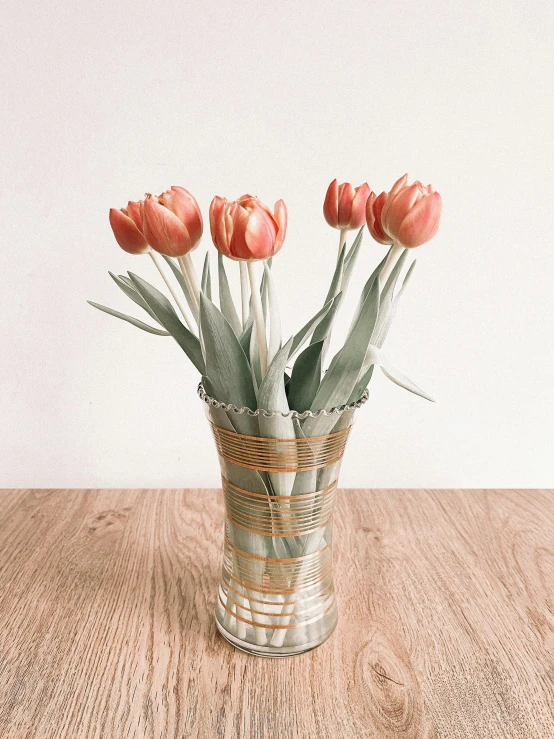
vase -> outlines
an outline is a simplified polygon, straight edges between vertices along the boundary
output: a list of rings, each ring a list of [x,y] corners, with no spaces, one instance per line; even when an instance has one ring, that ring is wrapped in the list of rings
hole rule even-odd
[[[215,613],[217,629],[232,645],[248,653],[268,657],[284,657],[306,652],[322,644],[333,632],[337,623],[337,609],[333,579],[332,540],[334,503],[342,457],[356,411],[367,399],[367,392],[355,403],[329,410],[279,413],[237,407],[212,398],[201,384],[198,390],[213,432],[220,463],[225,510],[225,527],[223,559]]]

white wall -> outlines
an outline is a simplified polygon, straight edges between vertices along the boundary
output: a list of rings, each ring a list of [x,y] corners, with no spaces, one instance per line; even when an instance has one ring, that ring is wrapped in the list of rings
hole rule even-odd
[[[275,264],[285,326],[290,333],[323,299],[335,255],[337,236],[320,214],[325,190],[333,177],[384,189],[403,173],[433,184],[444,197],[444,216],[438,238],[418,250],[419,265],[385,348],[398,367],[439,398],[431,405],[377,376],[350,443],[341,481],[345,486],[554,486],[553,295],[553,5],[546,0],[441,2],[376,1],[235,3],[165,0],[139,5],[130,2],[40,3],[35,0],[4,10],[2,54],[2,105],[0,299],[1,313],[0,486],[217,486],[217,460],[196,391],[197,375],[172,340],[150,336],[88,307],[87,298],[125,310],[128,304],[106,273],[130,269],[156,282],[149,258],[125,255],[114,243],[107,219],[108,208],[179,183],[195,193],[205,212],[214,193],[232,198],[249,191],[269,203],[284,197],[291,217],[287,242]],[[367,236],[354,287],[358,289],[384,250]]]

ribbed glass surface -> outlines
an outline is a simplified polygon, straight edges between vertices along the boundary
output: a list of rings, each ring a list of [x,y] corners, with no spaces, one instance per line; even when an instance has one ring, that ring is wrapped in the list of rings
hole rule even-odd
[[[330,636],[337,623],[337,610],[334,591],[332,550],[333,510],[341,461],[356,409],[366,398],[353,405],[317,414],[308,413],[291,417],[229,406],[209,398],[202,391],[220,462],[226,515],[223,560],[216,609],[216,625],[225,638],[238,648],[257,655],[279,657],[301,653],[317,646]]]

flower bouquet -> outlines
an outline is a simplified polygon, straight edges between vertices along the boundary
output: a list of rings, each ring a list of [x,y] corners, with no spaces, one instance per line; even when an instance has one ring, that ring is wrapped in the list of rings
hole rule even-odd
[[[216,608],[216,626],[228,641],[247,652],[269,656],[289,656],[319,646],[332,632],[337,620],[332,568],[332,514],[340,464],[355,412],[368,398],[368,387],[376,365],[395,384],[425,398],[432,399],[394,366],[381,350],[415,263],[407,264],[410,250],[430,240],[437,232],[441,211],[441,195],[419,182],[409,185],[405,174],[390,190],[377,196],[366,183],[357,188],[332,181],[325,198],[323,212],[328,224],[339,231],[339,248],[329,288],[320,309],[292,336],[283,337],[271,264],[284,243],[288,214],[282,199],[271,210],[255,197],[246,195],[233,202],[215,196],[209,210],[210,231],[218,254],[217,298],[212,283],[209,251],[199,280],[191,256],[203,236],[202,212],[193,196],[182,187],[174,187],[158,196],[147,194],[144,200],[110,212],[110,223],[119,246],[131,254],[149,254],[160,274],[173,301],[135,273],[111,276],[119,288],[150,317],[148,323],[96,303],[90,305],[158,336],[172,336],[202,376],[198,392],[204,404],[219,455],[226,514],[223,563]],[[331,333],[354,271],[366,223],[371,236],[389,250],[366,281],[341,348],[327,361]],[[240,303],[233,298],[225,260],[239,262]],[[354,229],[358,232],[349,246],[347,236]]]

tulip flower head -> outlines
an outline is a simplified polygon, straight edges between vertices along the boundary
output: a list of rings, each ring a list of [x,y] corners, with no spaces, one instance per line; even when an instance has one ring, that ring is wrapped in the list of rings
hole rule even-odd
[[[384,232],[381,221],[382,210],[388,196],[387,192],[383,192],[378,196],[373,192],[371,192],[366,205],[366,222],[371,235],[376,241],[382,244],[391,244],[393,240]]]
[[[144,236],[155,251],[170,257],[178,257],[186,255],[196,247],[200,241],[203,230],[202,216],[197,201],[185,188],[174,186],[157,197],[147,193],[145,200],[141,204],[141,217]]]
[[[329,186],[324,202],[323,211],[327,223],[334,228],[345,230],[359,229],[364,223],[366,216],[366,203],[371,192],[370,186],[366,182],[355,189],[350,183],[344,183],[339,186],[336,178]]]
[[[129,201],[127,208],[118,209],[114,208],[110,209],[109,216],[110,224],[117,242],[122,249],[131,254],[142,254],[147,253],[150,249],[148,243],[143,234],[139,202]]]
[[[407,173],[397,181],[390,192],[382,208],[381,215],[381,226],[384,233],[389,236],[392,241],[404,247],[411,248],[419,246],[430,240],[437,232],[439,225],[442,208],[442,200],[440,194],[434,191],[431,185],[424,186],[418,180],[411,185],[407,184]]]
[[[218,196],[213,197],[209,212],[211,235],[216,248],[224,255],[234,260],[241,261],[263,260],[275,255],[281,248],[285,237],[287,222],[287,210],[283,200],[276,201],[273,212],[256,197],[247,194],[232,202]]]

